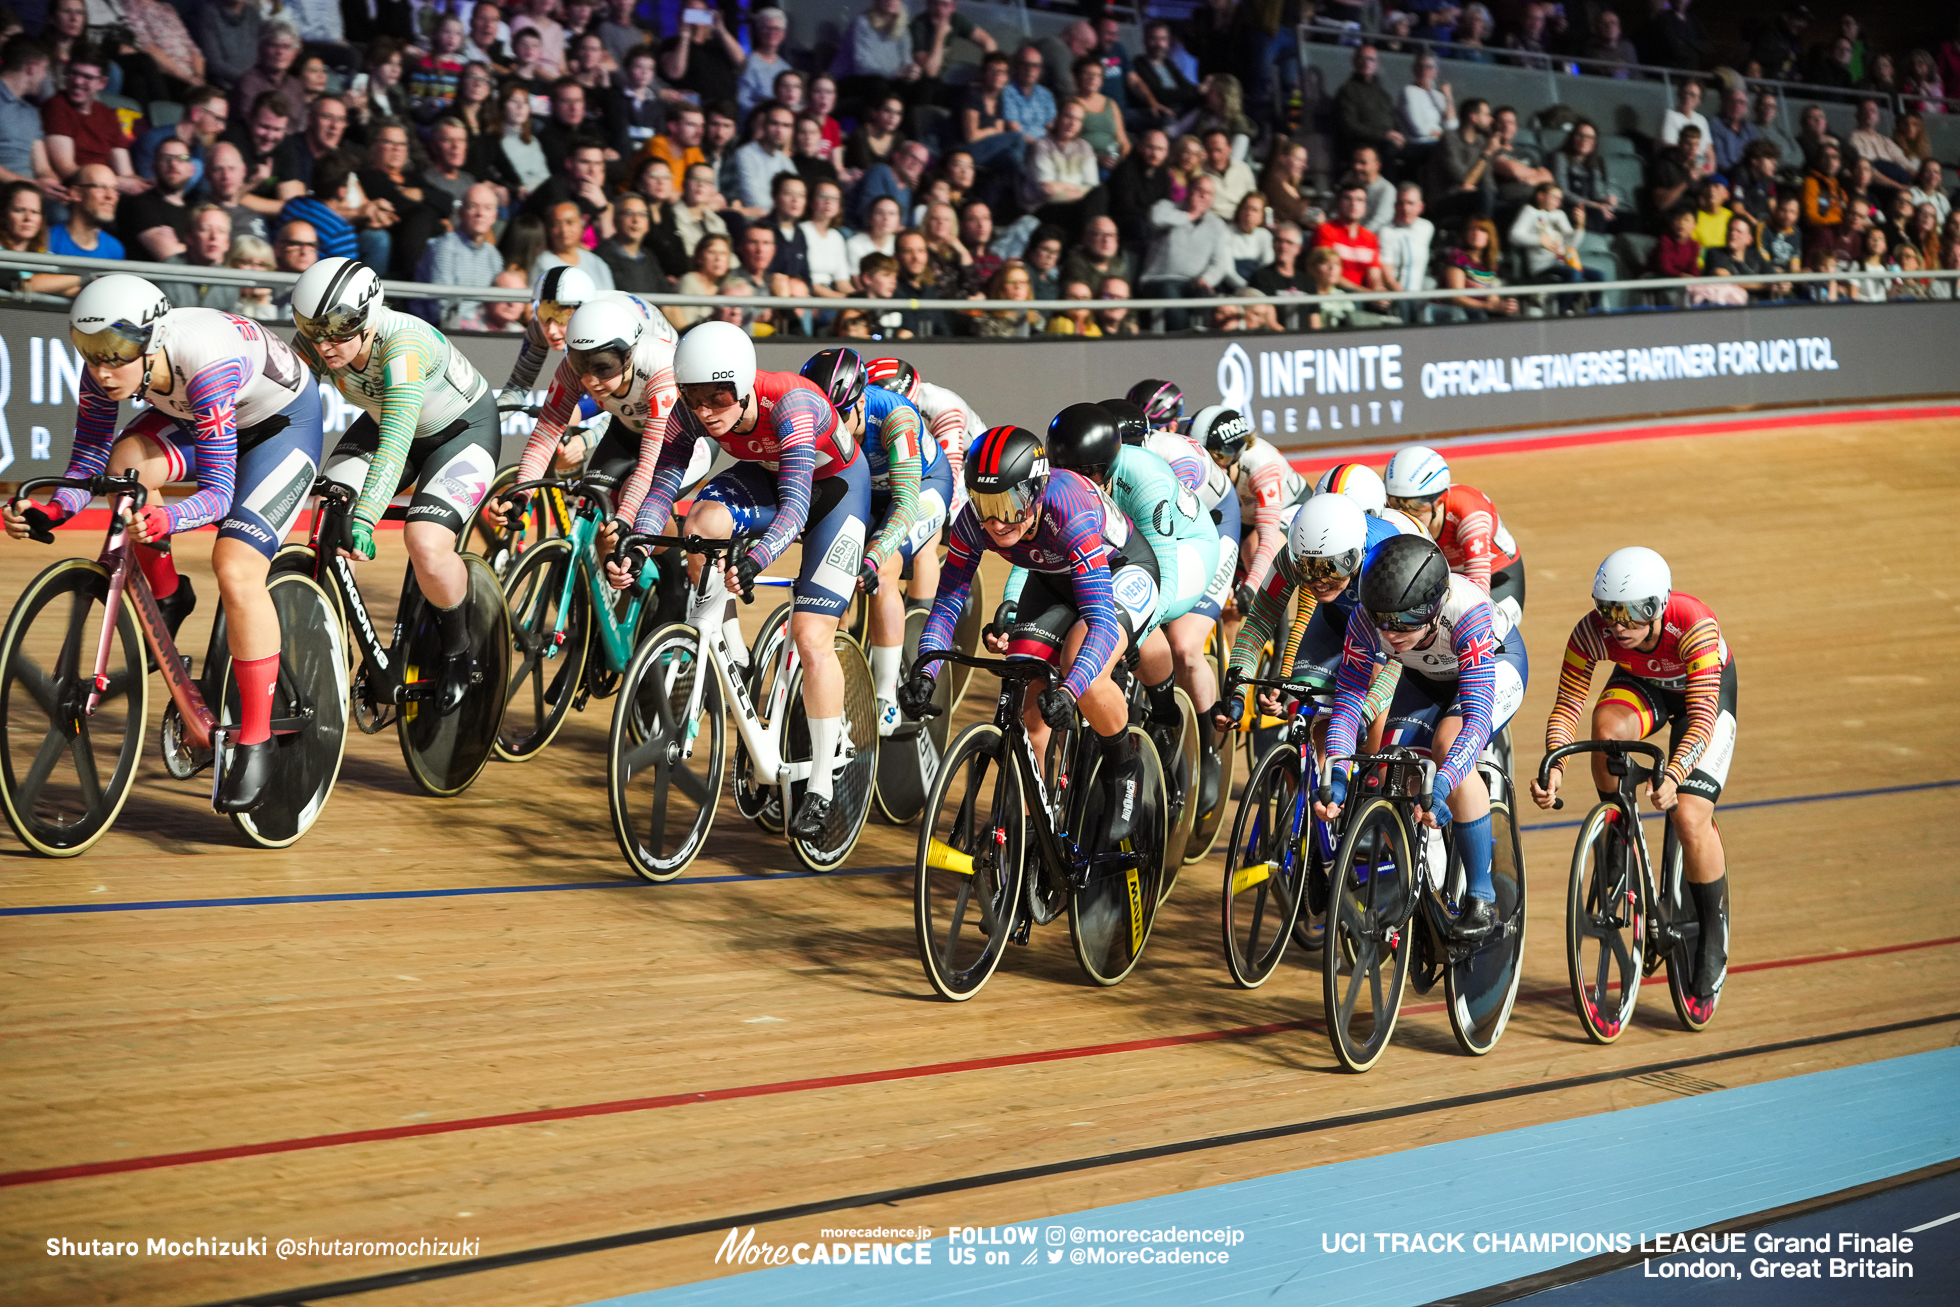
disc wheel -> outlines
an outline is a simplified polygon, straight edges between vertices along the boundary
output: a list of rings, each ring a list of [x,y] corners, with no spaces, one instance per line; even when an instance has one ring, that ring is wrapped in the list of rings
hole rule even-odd
[[[1678,1018],[1685,1029],[1697,1032],[1705,1028],[1712,1020],[1720,995],[1707,1002],[1696,1000],[1692,991],[1699,950],[1699,919],[1697,907],[1688,888],[1680,845],[1668,839],[1664,846],[1671,851],[1671,862],[1662,875],[1660,892],[1665,902],[1665,912],[1656,914],[1670,923],[1694,923],[1694,932],[1666,954],[1669,993]]]
[[[1174,693],[1179,710],[1180,724],[1172,756],[1162,758],[1166,771],[1167,798],[1171,820],[1168,849],[1183,850],[1189,846],[1197,820],[1195,797],[1201,757],[1197,713],[1187,693],[1179,687]],[[1160,904],[1168,898],[1177,881],[1183,862],[1181,855],[1167,860]]]
[[[1394,803],[1377,797],[1355,807],[1333,869],[1329,915],[1323,950],[1323,997],[1327,1030],[1337,1058],[1348,1071],[1360,1073],[1371,1069],[1388,1049],[1408,974],[1414,882],[1408,830]]]
[[[1257,988],[1270,978],[1285,953],[1301,905],[1304,856],[1312,820],[1304,805],[1297,768],[1297,751],[1282,745],[1268,752],[1251,775],[1238,806],[1226,855],[1222,918],[1225,955],[1234,982],[1243,989]]]
[[[1498,1044],[1513,1008],[1520,983],[1525,930],[1523,861],[1519,851],[1513,813],[1506,799],[1494,797],[1491,804],[1492,874],[1497,927],[1467,958],[1449,963],[1444,974],[1446,1006],[1459,1049],[1472,1056],[1485,1056]]]
[[[450,798],[467,790],[485,766],[495,746],[509,682],[512,644],[508,609],[496,576],[481,558],[465,555],[470,581],[466,599],[470,650],[477,675],[458,708],[447,716],[439,713],[433,700],[408,701],[401,706],[397,727],[401,750],[413,780],[427,795]],[[441,643],[433,608],[418,592],[405,622],[400,657],[405,683],[440,677]]]
[[[908,825],[924,811],[939,764],[941,750],[927,728],[949,715],[950,677],[935,677],[935,702],[942,712],[924,722],[901,721],[892,734],[880,738],[874,789],[875,802],[885,820],[895,825]],[[899,675],[901,685],[908,678],[929,613],[923,609],[906,611]]]
[[[793,603],[784,603],[767,616],[749,652],[749,666],[752,671],[751,692],[758,723],[766,734],[770,729],[775,691],[784,674],[789,643],[789,621]],[[781,786],[756,781],[747,749],[737,737],[734,753],[734,795],[738,811],[767,833],[780,835],[786,826]],[[782,710],[788,711],[787,699]]]
[[[550,539],[565,537],[567,524],[560,492],[549,490],[531,492],[525,512],[510,515],[501,531],[491,526],[484,512],[490,501],[501,499],[519,478],[516,465],[501,470],[493,479],[489,491],[473,512],[458,540],[458,552],[479,556],[499,579],[504,578],[530,549]]]
[[[497,756],[509,762],[525,762],[542,751],[562,728],[587,672],[592,640],[592,604],[571,543],[565,540],[548,540],[527,549],[504,576],[503,589],[510,613],[513,664],[507,685],[506,701],[494,745]]]
[[[1083,973],[1098,987],[1119,984],[1135,967],[1145,947],[1160,898],[1168,843],[1169,825],[1162,767],[1155,750],[1141,728],[1130,727],[1130,739],[1143,761],[1143,774],[1130,836],[1112,849],[1096,837],[1106,829],[1104,797],[1097,779],[1101,761],[1076,783],[1089,786],[1081,806],[1084,849],[1134,855],[1138,866],[1127,868],[1090,866],[1087,886],[1073,891],[1070,900],[1070,935]]]
[[[990,723],[974,724],[959,736],[935,779],[920,830],[915,868],[915,924],[920,957],[930,983],[942,997],[958,1002],[972,998],[998,968],[1013,928],[1024,869],[1026,831],[1018,779],[1011,759],[1005,758],[1001,730]]]
[[[267,848],[287,847],[305,835],[327,804],[343,758],[348,722],[350,680],[346,661],[339,654],[345,643],[333,599],[310,576],[297,573],[274,574],[267,584],[279,622],[281,638],[280,668],[273,695],[275,762],[263,802],[252,812],[231,814],[233,824],[250,843]],[[240,721],[239,693],[228,662],[223,680],[221,719],[227,726]]]
[[[1630,1024],[1645,971],[1646,923],[1636,859],[1624,836],[1622,815],[1615,804],[1598,803],[1585,818],[1575,846],[1568,884],[1566,943],[1569,982],[1575,1011],[1590,1040],[1601,1045],[1613,1043]]]
[[[699,633],[692,627],[676,624],[654,633],[640,645],[624,677],[610,729],[607,779],[611,817],[618,845],[636,874],[650,881],[665,882],[681,874],[700,852],[712,828],[726,766],[725,713],[720,683],[699,657]],[[691,715],[687,707],[697,679],[704,675],[699,706]],[[690,742],[693,756],[684,756]]]
[[[113,825],[133,785],[147,719],[146,649],[131,604],[120,603],[111,637],[102,698],[93,714],[85,711],[107,614],[108,572],[93,560],[69,559],[57,563],[32,580],[15,605],[0,640],[0,798],[13,831],[33,851],[47,857],[73,857],[86,851]]]
[[[1202,861],[1209,856],[1224,825],[1230,806],[1238,754],[1231,735],[1221,736],[1218,746],[1220,774],[1216,804],[1208,811],[1201,810],[1195,815],[1190,839],[1184,850],[1183,861],[1186,866]],[[1194,794],[1200,787],[1194,785]]]
[[[835,772],[829,817],[821,834],[812,839],[791,839],[791,847],[798,861],[813,872],[829,872],[844,864],[858,841],[872,801],[878,755],[877,708],[869,668],[861,648],[840,630],[832,640],[844,682],[843,722],[845,738],[854,752]],[[789,716],[784,734],[786,759],[800,761],[810,758],[810,741],[800,667],[791,684]],[[792,781],[784,798],[792,814],[807,790],[807,782]]]

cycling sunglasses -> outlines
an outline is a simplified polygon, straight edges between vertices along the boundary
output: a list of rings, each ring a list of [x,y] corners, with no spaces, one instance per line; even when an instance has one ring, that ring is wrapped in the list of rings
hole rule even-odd
[[[112,325],[91,333],[71,331],[71,341],[86,363],[97,366],[119,367],[138,360],[144,355],[144,343],[135,341]]]
[[[1418,497],[1409,497],[1387,496],[1386,500],[1387,506],[1402,512],[1412,514],[1427,514],[1440,496]]]
[[[1360,551],[1353,550],[1329,557],[1307,557],[1302,560],[1302,567],[1309,584],[1325,584],[1338,580],[1343,581],[1352,576],[1359,568],[1361,559]]]
[[[707,408],[719,410],[736,406],[738,402],[734,386],[726,382],[711,382],[707,383],[691,383],[680,386],[682,404],[689,409]]]
[[[1037,502],[1034,487],[1027,482],[999,492],[973,492],[969,498],[982,522],[1008,526],[1018,526],[1034,512]]]
[[[1659,616],[1665,605],[1665,599],[1657,597],[1649,597],[1629,603],[1595,600],[1595,609],[1603,622],[1610,626],[1623,627],[1645,626]]]
[[[574,304],[565,304],[553,301],[546,301],[539,304],[536,311],[538,319],[542,322],[566,326],[579,306]]]
[[[1422,631],[1431,625],[1437,618],[1438,610],[1433,608],[1425,608],[1389,613],[1377,612],[1371,613],[1371,618],[1378,629],[1386,632],[1407,633]]]

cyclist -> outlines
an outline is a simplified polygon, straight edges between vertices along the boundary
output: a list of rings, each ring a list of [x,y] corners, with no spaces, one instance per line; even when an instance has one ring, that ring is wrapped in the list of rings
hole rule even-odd
[[[1321,475],[1315,485],[1315,494],[1333,492],[1345,495],[1369,514],[1378,515],[1387,507],[1387,494],[1385,485],[1380,474],[1366,464],[1347,462],[1336,464]]]
[[[534,386],[544,363],[552,352],[564,349],[566,331],[573,313],[585,302],[599,297],[601,293],[588,273],[574,267],[559,265],[540,272],[533,284],[533,311],[504,390],[530,391]]]
[[[1006,653],[1059,662],[1064,680],[1037,691],[1031,684],[1023,713],[1037,758],[1044,756],[1050,728],[1072,724],[1078,708],[1100,745],[1112,845],[1129,836],[1143,764],[1127,734],[1128,704],[1110,674],[1129,642],[1114,599],[1104,537],[1103,500],[1094,487],[1076,473],[1050,469],[1042,439],[1022,427],[1004,426],[988,430],[969,451],[963,474],[971,498],[954,522],[939,591],[920,648],[949,649],[983,553],[990,548],[1031,573],[1020,597],[1020,617],[1009,636]],[[923,660],[900,688],[900,705],[909,717],[931,713],[934,676]]]
[[[1134,384],[1125,395],[1128,400],[1142,409],[1151,430],[1177,431],[1182,420],[1184,401],[1183,391],[1173,383],[1159,379],[1147,379]]]
[[[1700,1021],[1711,1015],[1725,980],[1729,917],[1729,896],[1724,849],[1712,815],[1726,780],[1736,738],[1737,680],[1735,663],[1713,613],[1702,601],[1672,589],[1671,570],[1658,552],[1630,546],[1611,553],[1598,569],[1593,586],[1594,610],[1579,619],[1567,641],[1556,700],[1545,730],[1548,752],[1573,741],[1596,663],[1609,660],[1615,667],[1592,715],[1592,739],[1642,740],[1664,726],[1669,727],[1669,762],[1650,790],[1650,800],[1673,823],[1702,928],[1693,988]],[[1608,800],[1618,791],[1603,754],[1594,754],[1595,789]],[[1532,786],[1533,799],[1543,808],[1550,808],[1562,785],[1562,764],[1552,770],[1549,787]]]
[[[1439,832],[1453,819],[1460,823],[1456,843],[1469,880],[1456,931],[1466,941],[1486,938],[1495,925],[1489,794],[1475,766],[1486,745],[1520,705],[1529,673],[1523,641],[1478,586],[1451,571],[1438,546],[1427,538],[1399,535],[1380,544],[1363,566],[1356,607],[1350,617],[1326,746],[1329,756],[1344,758],[1354,754],[1377,665],[1392,661],[1402,664],[1402,676],[1387,710],[1389,743],[1428,748],[1437,765],[1432,805],[1420,814],[1422,824]],[[1324,820],[1336,819],[1347,794],[1348,769],[1335,767],[1326,800],[1315,803]]]
[[[1242,522],[1250,518],[1254,530],[1243,533],[1240,550],[1239,581],[1233,597],[1242,620],[1255,594],[1267,584],[1274,560],[1285,543],[1293,512],[1312,493],[1310,484],[1273,445],[1254,435],[1251,424],[1235,411],[1216,406],[1201,410],[1192,420],[1193,432],[1204,431],[1201,442],[1212,461],[1222,468],[1237,487]]]
[[[866,365],[868,384],[895,391],[915,403],[937,444],[948,459],[954,497],[949,511],[956,514],[966,501],[967,491],[963,475],[965,451],[988,428],[971,404],[950,388],[925,381],[910,363],[894,358],[871,359]],[[929,602],[936,593],[936,586],[914,586],[909,593]],[[932,563],[936,579],[937,558]]]
[[[136,558],[173,636],[197,602],[191,581],[176,572],[168,537],[218,522],[212,562],[227,621],[227,641],[242,715],[214,805],[219,812],[249,812],[259,805],[274,767],[270,709],[280,661],[281,632],[267,584],[270,561],[308,501],[320,456],[323,418],[315,379],[284,342],[251,320],[204,308],[172,309],[159,288],[139,277],[112,273],[85,286],[70,309],[70,339],[85,361],[67,477],[134,471],[149,490],[195,477],[198,492],[168,508],[154,498],[128,526]],[[87,506],[86,491],[62,488],[45,510],[19,499],[5,506],[8,534],[24,539],[37,517],[58,525]],[[116,436],[115,424],[124,399],[149,405]]]
[[[789,631],[804,668],[804,696],[814,764],[804,797],[787,826],[791,837],[810,840],[821,835],[829,817],[835,765],[848,745],[843,726],[843,674],[834,650],[834,634],[857,583],[870,507],[868,462],[822,391],[796,373],[758,372],[752,341],[733,323],[710,321],[696,325],[683,337],[673,359],[681,403],[669,415],[651,487],[639,507],[635,530],[655,534],[666,525],[696,446],[706,440],[737,462],[711,479],[695,498],[684,529],[689,534],[719,539],[761,533],[746,553],[726,559],[720,579],[737,597],[750,597],[755,577],[800,538],[802,555]],[[731,654],[741,661],[746,656],[731,609],[725,622]],[[608,565],[609,580],[619,589],[632,582],[633,570]],[[719,592],[713,579],[706,599]]]
[[[923,437],[921,414],[911,401],[892,389],[868,385],[862,358],[853,349],[822,350],[805,363],[800,374],[826,393],[842,424],[863,448],[871,482],[871,519],[875,533],[867,544],[857,583],[869,602],[868,652],[878,704],[880,736],[889,736],[900,722],[897,692],[906,621],[900,571],[930,556],[936,587],[936,540],[947,519],[952,499],[950,465],[936,441]]]
[[[392,498],[413,483],[403,535],[418,586],[434,610],[443,654],[435,705],[441,716],[455,712],[478,673],[469,651],[468,575],[456,541],[494,476],[502,441],[494,396],[477,370],[438,330],[416,317],[387,308],[378,276],[365,264],[336,256],[313,264],[294,284],[292,298],[298,354],[362,411],[327,460],[325,475],[359,492],[350,520],[350,557],[370,561],[377,554],[374,534]]]
[[[1490,596],[1494,605],[1506,613],[1512,625],[1520,625],[1525,594],[1525,576],[1519,549],[1490,498],[1468,486],[1453,485],[1448,464],[1435,450],[1417,445],[1400,450],[1390,459],[1384,478],[1388,505],[1411,516],[1441,548],[1453,572],[1467,576]]]

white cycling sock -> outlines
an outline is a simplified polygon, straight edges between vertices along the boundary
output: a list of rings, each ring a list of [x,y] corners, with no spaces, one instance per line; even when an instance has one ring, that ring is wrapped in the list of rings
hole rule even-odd
[[[895,702],[900,669],[902,650],[900,646],[888,647],[874,646],[869,650],[875,697],[886,702]]]
[[[828,799],[832,796],[833,767],[839,739],[842,729],[842,717],[808,718],[811,743],[812,771],[808,784],[808,791]]]

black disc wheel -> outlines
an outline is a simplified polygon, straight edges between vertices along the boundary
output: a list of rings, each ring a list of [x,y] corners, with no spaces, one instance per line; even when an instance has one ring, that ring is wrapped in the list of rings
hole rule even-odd
[[[1645,971],[1646,923],[1636,855],[1625,839],[1623,815],[1614,803],[1598,803],[1585,818],[1576,843],[1569,877],[1566,931],[1568,974],[1575,1011],[1590,1040],[1600,1044],[1612,1044],[1630,1024]]]
[[[10,827],[30,849],[46,857],[73,857],[85,851],[113,825],[133,785],[147,718],[146,649],[132,606],[126,595],[108,632],[108,660],[100,683],[94,677],[107,621],[108,574],[100,564],[81,558],[56,563],[31,581],[15,605],[0,640],[0,795]],[[101,694],[92,712],[87,699],[99,683]]]
[[[635,873],[650,881],[663,882],[680,875],[701,851],[712,828],[726,766],[725,715],[720,683],[701,658],[696,628],[677,624],[661,629],[641,643],[623,680],[611,725],[608,760],[609,807],[618,845]]]
[[[751,697],[759,724],[767,734],[775,716],[789,710],[786,658],[790,643],[789,624],[793,603],[784,603],[767,615],[748,653]],[[735,745],[733,790],[738,812],[770,834],[782,834],[786,824],[781,787],[770,781],[757,780],[746,747],[738,739]]]
[[[1720,994],[1709,1000],[1699,1000],[1693,994],[1693,984],[1698,963],[1700,926],[1698,910],[1688,885],[1680,845],[1668,837],[1663,843],[1669,863],[1659,878],[1666,912],[1656,914],[1674,926],[1681,939],[1666,955],[1668,989],[1678,1018],[1685,1029],[1698,1032],[1711,1022]]]
[[[1164,765],[1171,824],[1168,849],[1181,851],[1188,847],[1197,823],[1196,797],[1201,759],[1200,731],[1196,710],[1187,693],[1181,688],[1174,691],[1180,722],[1170,755],[1159,754]],[[1160,903],[1168,898],[1177,881],[1183,862],[1182,856],[1168,859]]]
[[[509,610],[513,645],[506,701],[494,748],[498,757],[519,763],[536,756],[551,742],[566,720],[588,669],[592,640],[592,608],[585,578],[568,540],[548,540],[526,551],[504,576],[503,588]]]
[[[1347,1070],[1359,1073],[1371,1069],[1388,1049],[1408,976],[1414,880],[1408,828],[1393,802],[1378,798],[1351,804],[1352,812],[1331,876],[1329,915],[1323,949],[1323,997],[1327,1030],[1337,1058]]]
[[[1086,885],[1072,892],[1070,900],[1070,931],[1078,962],[1086,976],[1097,986],[1112,986],[1126,978],[1140,959],[1154,921],[1168,854],[1169,824],[1163,770],[1155,749],[1141,728],[1130,727],[1130,738],[1144,765],[1130,836],[1112,847],[1101,836],[1108,828],[1098,765],[1077,781],[1088,788],[1080,805],[1083,852],[1091,858]]]
[[[872,802],[878,758],[877,707],[868,664],[859,645],[840,631],[832,639],[844,686],[840,750],[849,751],[848,759],[836,762],[829,816],[821,833],[812,839],[790,839],[791,848],[798,861],[813,872],[829,872],[843,865],[858,841]],[[792,679],[788,720],[783,735],[786,761],[812,760],[802,675],[800,666]],[[806,781],[792,781],[786,788],[785,800],[792,814],[808,788]]]
[[[915,871],[915,922],[919,952],[928,979],[939,995],[956,1002],[972,998],[993,974],[1004,955],[1014,923],[1023,874],[1026,830],[1019,785],[1012,760],[1004,756],[1002,732],[989,722],[970,726],[955,742],[935,780],[920,830]]]
[[[1199,808],[1193,819],[1191,836],[1183,852],[1183,861],[1186,866],[1200,862],[1209,856],[1219,836],[1223,832],[1229,812],[1239,751],[1233,734],[1213,732],[1218,735],[1216,749],[1219,774],[1216,802],[1210,809]],[[1194,786],[1194,802],[1201,802],[1202,762],[1201,758],[1200,784]]]
[[[328,802],[342,761],[348,725],[350,677],[343,655],[344,640],[333,598],[307,575],[287,572],[271,576],[268,586],[279,621],[281,641],[279,674],[275,683],[271,714],[275,750],[272,776],[260,805],[252,812],[231,814],[232,823],[247,840],[263,848],[287,847],[306,834]],[[239,721],[239,690],[227,666],[222,695],[222,721],[229,726]]]
[[[950,716],[950,676],[936,676],[934,701],[941,711],[935,718],[911,722],[901,715],[893,731],[880,737],[875,781],[875,800],[884,819],[895,825],[911,824],[925,808],[940,763],[942,736],[929,729]],[[905,612],[905,632],[901,649],[900,684],[908,678],[929,613],[925,610],[913,609]]]
[[[516,465],[501,470],[493,480],[489,491],[473,512],[458,540],[458,551],[482,558],[496,576],[503,579],[531,548],[546,541],[566,536],[569,516],[561,491],[550,489],[530,492],[524,512],[509,514],[502,530],[491,526],[484,509],[493,500],[500,500],[519,477]]]
[[[1496,929],[1466,957],[1451,961],[1444,973],[1446,1004],[1454,1036],[1462,1052],[1483,1057],[1496,1047],[1511,1014],[1519,987],[1525,931],[1525,873],[1513,815],[1507,800],[1495,797],[1491,803],[1492,875]]]
[[[512,644],[508,609],[497,577],[481,558],[465,555],[470,583],[465,601],[474,678],[455,712],[440,714],[434,698],[442,671],[441,639],[432,605],[415,592],[397,651],[405,684],[423,683],[425,697],[403,703],[397,725],[402,752],[413,780],[422,791],[435,797],[452,797],[465,791],[485,767],[496,742],[509,682]]]
[[[1311,816],[1300,788],[1297,750],[1283,745],[1268,752],[1251,775],[1238,806],[1227,851],[1223,886],[1222,921],[1226,960],[1235,983],[1246,990],[1259,987],[1273,974],[1284,954],[1301,907],[1305,854],[1311,834]]]

